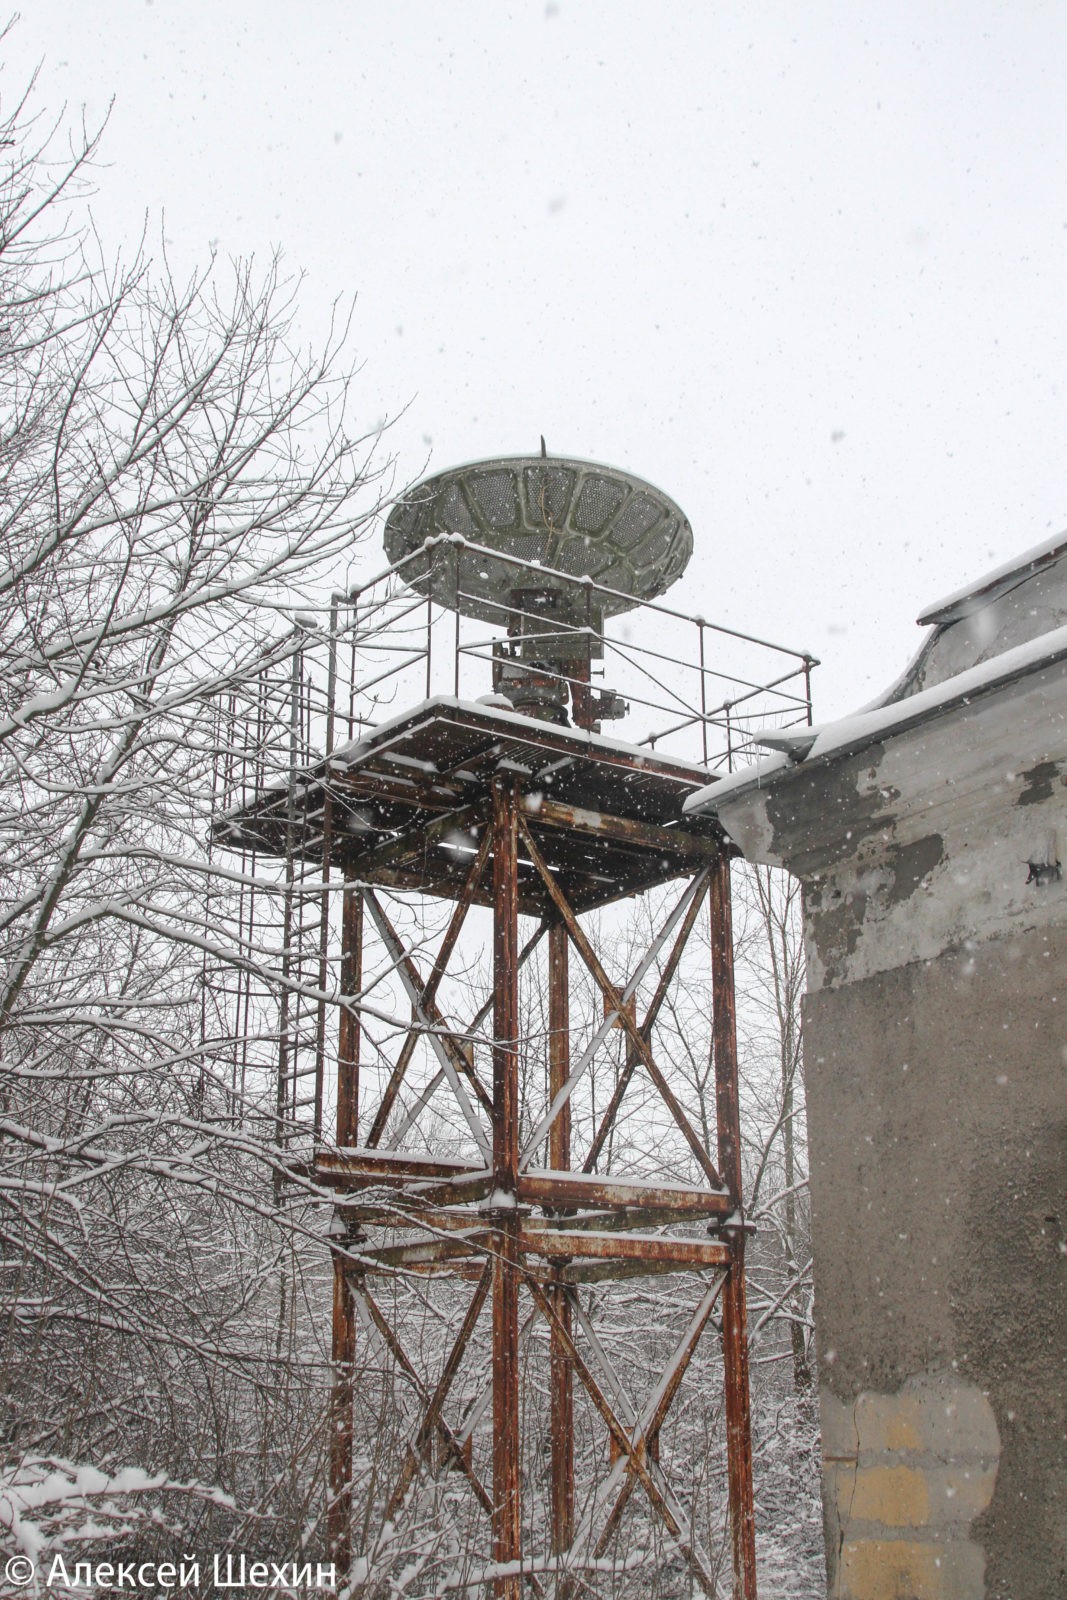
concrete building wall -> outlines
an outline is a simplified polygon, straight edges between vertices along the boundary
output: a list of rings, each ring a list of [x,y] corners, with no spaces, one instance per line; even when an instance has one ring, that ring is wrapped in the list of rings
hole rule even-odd
[[[810,988],[804,1018],[829,1591],[834,1600],[1056,1600],[1067,1595],[1067,1137],[1067,880],[1053,868],[1067,841],[1067,666],[1061,658],[1024,663],[1012,678],[908,720],[905,700],[900,723],[734,789],[714,809],[748,858],[787,867],[804,883]]]
[[[805,1017],[813,1221],[830,1593],[865,1600],[1053,1597],[1067,1595],[1067,1419],[1064,1408],[1064,1039],[1047,990],[1049,970],[1067,971],[1067,937],[1061,928],[995,939],[974,950],[907,964],[809,997]]]

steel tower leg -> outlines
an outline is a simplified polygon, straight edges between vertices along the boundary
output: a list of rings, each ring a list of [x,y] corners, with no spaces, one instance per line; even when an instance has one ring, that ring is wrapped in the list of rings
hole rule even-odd
[[[355,1352],[355,1310],[344,1259],[335,1251],[333,1261],[333,1326],[331,1351],[333,1370],[330,1412],[328,1537],[330,1554],[340,1584],[345,1581],[351,1566],[353,1422],[353,1368]]]
[[[559,1284],[549,1292],[560,1326],[553,1325],[550,1336],[551,1546],[554,1555],[570,1549],[574,1531],[573,1370],[565,1341],[572,1336],[571,1305],[565,1285]],[[549,1044],[549,1097],[550,1103],[567,1080],[570,1070],[569,1029],[569,940],[565,925],[557,919],[550,927],[548,937],[549,984],[548,999]],[[571,1164],[571,1108],[568,1100],[553,1123],[549,1138],[549,1167],[554,1171],[568,1171]],[[560,1600],[567,1600],[573,1587],[566,1582],[559,1587]]]
[[[353,1392],[356,1333],[356,1317],[345,1258],[339,1250],[333,1252],[333,1316],[331,1352],[333,1371],[330,1416],[328,1537],[331,1557],[341,1583],[345,1580],[351,1566],[353,1419]],[[358,1012],[342,1005],[339,1018],[336,1139],[339,1147],[356,1146],[358,1134],[360,1026]],[[361,890],[345,887],[342,912],[341,991],[344,996],[358,995],[362,982],[363,899]],[[335,1225],[343,1226],[343,1212],[335,1210]]]
[[[738,1231],[730,1240],[731,1260],[723,1297],[723,1339],[730,1518],[735,1600],[757,1600],[745,1278],[744,1273],[744,1234]],[[712,867],[710,887],[711,940],[713,993],[713,1034],[719,1162],[722,1178],[736,1206],[741,1204],[741,1158],[730,861],[724,853]]]
[[[338,1045],[338,1078],[336,1120],[336,1143],[341,1148],[357,1145],[358,1140],[360,1050],[360,1021],[358,1011],[342,1004],[340,1011]],[[362,890],[346,884],[342,907],[340,988],[343,996],[357,996],[362,986],[364,908]]]
[[[496,1201],[492,1294],[493,1316],[493,1543],[495,1563],[517,1563],[521,1557],[521,1455],[519,1385],[519,1302],[520,1260],[517,1200],[519,1149],[518,1108],[518,864],[517,795],[513,783],[498,777],[493,784],[494,961],[493,1126],[492,1159]],[[493,1580],[496,1600],[520,1600],[522,1580],[516,1573]]]

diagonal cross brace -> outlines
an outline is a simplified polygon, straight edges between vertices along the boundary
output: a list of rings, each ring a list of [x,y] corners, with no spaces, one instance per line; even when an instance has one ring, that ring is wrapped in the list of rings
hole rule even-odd
[[[660,1381],[640,1414],[620,1381],[587,1313],[576,1294],[572,1298],[572,1307],[589,1345],[592,1359],[606,1388],[610,1390],[622,1415],[629,1419],[631,1437],[636,1448],[643,1453],[647,1469],[680,1525],[685,1526],[686,1513],[678,1503],[662,1469],[647,1453],[647,1449],[661,1426],[711,1312],[722,1291],[726,1278],[725,1274],[711,1285],[696,1310]],[[583,1518],[583,1523],[573,1542],[574,1547],[588,1543],[598,1508],[614,1487],[620,1487],[620,1495],[594,1550],[594,1560],[601,1556],[634,1485],[629,1456],[620,1453],[610,1473]],[[712,1564],[704,1552],[698,1551],[701,1562],[710,1570]]]
[[[479,1315],[491,1280],[492,1267],[489,1261],[465,1316],[464,1323],[443,1374],[433,1395],[429,1394],[395,1332],[364,1284],[356,1286],[355,1293],[369,1319],[387,1348],[404,1372],[426,1409],[413,1446],[409,1444],[408,1451],[422,1447],[431,1432],[436,1431],[442,1439],[447,1454],[468,1480],[480,1506],[492,1519],[494,1507],[492,1498],[468,1459],[467,1445],[484,1408],[477,1403],[459,1430],[452,1429],[441,1416],[441,1409],[464,1349]],[[544,1596],[544,1588],[534,1573],[527,1572],[523,1576],[536,1595]],[[400,1481],[390,1499],[390,1507],[398,1507],[413,1477],[413,1472],[399,1495]],[[533,1310],[520,1331],[521,1340],[537,1316]],[[482,1398],[493,1396],[491,1379]],[[382,1522],[384,1528],[390,1519],[388,1513]]]
[[[412,1439],[406,1447],[405,1460],[396,1484],[388,1500],[383,1518],[383,1525],[391,1524],[417,1473],[428,1444],[437,1427],[443,1406],[490,1288],[492,1272],[491,1264],[487,1263],[483,1270],[459,1331],[434,1392],[429,1399],[425,1413]],[[462,1451],[464,1442],[459,1435],[453,1435]]]
[[[681,927],[664,968],[641,1026],[642,1035],[651,1043],[651,1032],[700,911],[702,897],[699,891],[688,895],[688,904]],[[583,1165],[583,1171],[590,1173],[594,1171],[601,1151],[614,1125],[619,1108],[640,1058],[631,1043],[628,1047],[624,1066]],[[696,890],[698,884],[702,885],[708,874],[704,871],[691,887]]]
[[[393,1138],[394,1144],[398,1145],[429,1103],[445,1076],[440,1067],[405,1115]],[[493,1007],[493,996],[491,992],[461,1036],[473,1036]],[[546,931],[546,924],[542,922],[528,940],[518,959],[519,969],[523,966]]]
[[[422,1007],[427,1009],[434,1004],[437,991],[457,942],[489,855],[491,836],[487,828],[465,882],[429,977],[422,991]],[[384,1093],[366,1142],[369,1148],[376,1147],[384,1133],[394,1104],[417,1044],[418,1035],[412,1030],[405,1041]]]
[[[714,1577],[703,1554],[685,1531],[683,1511],[670,1503],[673,1497],[658,1471],[654,1477],[642,1450],[634,1444],[629,1433],[614,1411],[574,1342],[572,1336],[542,1287],[531,1274],[523,1272],[530,1292],[546,1320],[556,1333],[570,1361],[607,1426],[613,1440],[626,1459],[628,1468],[642,1485],[653,1507],[659,1514],[672,1538],[698,1577],[706,1593],[714,1600],[716,1589]]]
[[[566,926],[572,942],[604,995],[610,1014],[598,1034],[602,1037],[617,1015],[644,1065],[712,1188],[723,1189],[723,1183],[703,1144],[654,1059],[649,1043],[643,1036],[625,1002],[635,990],[640,975],[652,958],[651,951],[638,975],[631,979],[621,995],[610,981],[567,899],[547,866],[521,816],[518,824],[526,846],[555,906]],[[541,1123],[549,1125],[554,1118],[556,1100],[562,1104],[577,1073],[576,1067]],[[544,1136],[540,1123],[528,1147],[528,1160]],[[699,892],[703,887],[703,879],[698,876],[689,890]],[[669,923],[662,932],[659,942],[663,942],[670,929]],[[686,902],[684,895],[676,910],[678,915]]]
[[[711,1313],[725,1286],[726,1274],[722,1273],[707,1289],[660,1380],[648,1398],[634,1425],[632,1437],[635,1448],[646,1451],[656,1437],[676,1396]],[[620,1470],[624,1477],[617,1497],[594,1548],[594,1555],[599,1558],[604,1554],[631,1494],[635,1480],[628,1460],[619,1458],[604,1485],[602,1496],[605,1500],[615,1486]],[[659,1469],[650,1461],[650,1469],[655,1476]]]
[[[357,1298],[363,1305],[367,1315],[388,1349],[411,1383],[417,1395],[428,1409],[431,1399],[415,1368],[403,1348],[398,1337],[377,1305],[364,1283],[354,1288]],[[461,1440],[443,1419],[439,1411],[433,1424],[451,1458],[468,1479],[479,1503],[488,1514],[492,1515],[492,1498],[468,1461]]]
[[[484,1128],[467,1095],[460,1078],[460,1072],[472,1083],[481,1102],[491,1114],[491,1101],[484,1088],[474,1074],[466,1057],[453,1038],[444,1030],[445,1022],[434,1001],[424,1006],[425,985],[373,891],[365,890],[366,903],[389,951],[418,1021],[422,1024],[478,1147],[488,1163],[490,1156],[490,1145]]]
[[[617,1017],[629,1001],[688,906],[698,899],[705,875],[701,873],[686,889],[672,913],[620,994],[616,995],[617,1006],[615,1010],[610,1009],[573,1066],[568,1077],[555,1096],[547,1111],[538,1124],[522,1154],[519,1169],[524,1170],[528,1167],[560,1111],[567,1102],[590,1065],[603,1040],[611,1030]]]

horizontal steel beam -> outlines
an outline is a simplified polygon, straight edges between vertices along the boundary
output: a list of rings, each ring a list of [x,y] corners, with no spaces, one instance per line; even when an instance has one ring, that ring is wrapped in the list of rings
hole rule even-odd
[[[606,1179],[590,1174],[531,1169],[519,1176],[518,1199],[521,1204],[539,1206],[554,1212],[578,1211],[586,1214],[573,1219],[573,1225],[611,1227],[611,1220],[596,1213],[635,1213],[648,1222],[706,1218],[710,1220],[728,1217],[735,1207],[727,1193],[638,1179]],[[493,1184],[489,1170],[460,1162],[363,1148],[358,1150],[320,1153],[312,1170],[316,1178],[336,1190],[355,1193],[368,1188],[395,1188],[406,1199],[418,1201],[420,1210],[412,1219],[412,1225],[459,1226],[451,1207],[466,1207],[488,1197]],[[436,1208],[433,1222],[423,1207]]]
[[[403,867],[410,858],[418,856],[439,842],[447,841],[453,834],[465,834],[484,825],[488,814],[488,803],[484,802],[464,805],[410,829],[398,837],[376,845],[362,852],[353,851],[349,843],[348,858],[360,877],[370,882],[380,870]],[[470,841],[476,849],[476,840]]]
[[[591,739],[580,730],[563,728],[557,725],[525,719],[494,717],[492,711],[465,704],[441,707],[440,718],[457,726],[489,733],[495,731],[510,743],[525,745],[538,754],[552,752],[562,756],[571,756],[580,761],[608,766],[645,776],[652,775],[663,778],[683,789],[707,786],[709,772],[701,767],[663,758],[650,748],[638,750],[624,745],[613,746],[605,739]]]
[[[373,1183],[396,1182],[407,1183],[436,1179],[461,1179],[489,1177],[488,1168],[454,1159],[396,1152],[363,1146],[334,1151],[319,1152],[314,1163],[314,1173],[328,1181],[343,1179],[351,1182],[353,1187],[365,1187]]]
[[[406,1244],[385,1246],[359,1251],[361,1260],[372,1260],[382,1267],[397,1269],[424,1269],[428,1267],[445,1266],[456,1260],[466,1259],[478,1254],[484,1257],[489,1238],[488,1232],[482,1228],[477,1238],[435,1239]]]
[[[731,1248],[717,1241],[553,1226],[524,1217],[518,1228],[519,1253],[554,1260],[647,1264],[653,1270],[696,1270],[729,1265]],[[363,1262],[372,1261],[383,1267],[399,1269],[441,1265],[493,1252],[499,1231],[483,1217],[472,1226],[469,1212],[461,1235],[365,1248],[356,1252]]]
[[[735,1208],[728,1193],[639,1179],[608,1179],[579,1172],[556,1172],[546,1169],[529,1169],[519,1177],[518,1195],[520,1200],[554,1208],[663,1209],[710,1217],[727,1215]]]
[[[727,1266],[731,1260],[731,1248],[718,1242],[612,1232],[599,1233],[542,1227],[524,1223],[520,1231],[520,1246],[523,1251],[548,1258],[601,1258],[609,1260],[638,1260],[692,1268]]]
[[[534,828],[551,827],[588,835],[608,842],[662,855],[667,854],[701,866],[717,858],[722,849],[716,840],[687,833],[673,827],[669,828],[561,803],[552,799],[524,796],[521,802],[523,814]]]

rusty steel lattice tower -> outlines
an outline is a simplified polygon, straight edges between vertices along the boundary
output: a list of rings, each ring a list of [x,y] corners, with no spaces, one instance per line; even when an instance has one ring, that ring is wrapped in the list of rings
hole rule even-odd
[[[617,690],[593,686],[608,616],[654,600],[683,570],[693,546],[688,522],[666,495],[617,470],[546,457],[481,463],[429,479],[393,510],[385,534],[391,569],[427,608],[426,697],[417,707],[371,726],[283,789],[263,790],[225,823],[229,839],[292,857],[295,824],[304,826],[304,854],[343,874],[336,1095],[331,1109],[321,1005],[315,1091],[316,1150],[303,1172],[333,1196],[334,1289],[329,1529],[338,1568],[367,1576],[371,1503],[355,1504],[353,1417],[362,1347],[373,1340],[419,1404],[374,1520],[389,1529],[421,1479],[448,1473],[467,1486],[485,1527],[483,1584],[497,1596],[590,1594],[636,1493],[705,1593],[718,1593],[714,1565],[661,1458],[660,1437],[712,1315],[720,1328],[730,1547],[736,1600],[755,1600],[756,1582],[729,848],[712,824],[682,827],[682,800],[714,778],[708,734],[725,730],[728,760],[737,746],[736,701],[756,692],[776,698],[776,722],[808,715],[810,659],[789,651],[788,669],[757,691],[750,680],[723,706],[708,703],[704,621],[696,619],[699,691],[651,741],[631,745],[600,730],[632,709]],[[584,1287],[681,1272],[691,1294],[679,1336],[640,1396],[622,1383],[581,1295]],[[712,1016],[714,1112],[698,1126],[657,1055],[656,1024],[701,916],[711,919],[706,1001]],[[524,1516],[524,1463],[534,1408],[523,1388],[533,1327],[547,1350],[548,1527],[539,1533]],[[600,1171],[635,1087],[649,1126],[678,1140],[688,1178]],[[647,949],[625,980],[613,980],[584,914],[659,889]],[[472,1019],[460,1026],[446,1018],[439,999],[473,908],[491,919],[491,986]],[[371,938],[400,982],[412,1020],[387,1061],[379,1040],[367,1051],[371,988],[363,959]],[[406,1338],[402,1305],[380,1287],[415,1277],[466,1301],[441,1341]],[[532,1110],[519,983],[537,950],[543,978],[541,1043],[548,1086]],[[451,906],[428,971],[388,902],[408,895]],[[500,636],[464,647],[492,669],[492,694],[460,698],[460,615],[497,627]],[[433,606],[455,617],[451,694],[432,694],[429,623]],[[607,1104],[583,1108],[581,1138],[572,1114],[577,1092],[608,1045],[617,1053]],[[577,1407],[602,1440],[598,1481],[575,1481]],[[598,1016],[576,1045],[570,1003],[577,976],[599,995]],[[460,1129],[446,1152],[436,1145],[442,1094]],[[667,754],[661,740],[681,728],[697,739],[696,756]],[[650,681],[663,685],[668,654],[655,649]],[[460,1375],[483,1362],[484,1373],[457,1398]],[[413,1089],[413,1063],[422,1051],[429,1068]],[[323,895],[322,965],[331,924]],[[336,1138],[322,1137],[332,1109]]]

